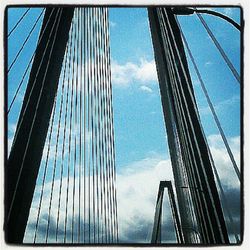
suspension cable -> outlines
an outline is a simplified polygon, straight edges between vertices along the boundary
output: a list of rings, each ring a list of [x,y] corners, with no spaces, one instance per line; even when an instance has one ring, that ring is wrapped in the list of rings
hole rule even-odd
[[[71,238],[72,244],[74,241],[74,223],[75,205],[75,201],[76,181],[76,169],[77,151],[76,146],[77,126],[78,117],[77,117],[78,97],[78,67],[79,69],[78,60],[79,46],[77,37],[79,33],[79,8],[77,8],[75,12],[76,16],[76,30],[74,38],[75,45],[74,54],[74,58],[73,60],[75,69],[73,75],[73,79],[75,87],[75,95],[74,114],[74,153],[73,172],[73,188],[72,207],[72,214],[71,229],[72,231]]]
[[[82,88],[83,83],[82,78],[82,54],[83,50],[82,41],[83,30],[82,23],[82,8],[80,8],[79,11],[79,15],[78,22],[79,28],[78,39],[80,60],[79,80],[80,87],[79,88],[79,109],[80,115],[79,120],[80,118],[79,124],[80,128],[79,133],[80,133],[79,140],[79,171],[78,175],[79,179],[78,188],[78,198],[79,202],[78,211],[78,243],[82,242],[81,241],[81,185],[82,187],[81,182],[82,174],[81,170],[82,166],[82,91],[83,93]]]
[[[43,8],[43,9],[38,17],[35,22],[28,34],[28,35],[24,41],[21,47],[17,53],[15,57],[11,63],[7,71],[7,73],[9,73],[17,60],[22,51],[23,51],[24,47],[28,41],[33,32],[39,21],[42,15],[45,10],[45,8]]]
[[[45,164],[43,178],[42,182],[42,186],[40,195],[39,200],[38,212],[35,229],[34,243],[36,242],[37,232],[39,219],[40,217],[41,207],[43,196],[45,183],[46,173],[47,175],[48,161],[50,151],[50,147],[52,132],[52,128],[53,128],[55,112],[56,102],[56,97],[55,99],[55,104],[53,106],[52,118],[51,127],[49,131],[48,147],[47,151]],[[51,32],[51,34],[54,27],[57,19],[56,17]],[[58,12],[57,15],[58,17]],[[48,42],[49,44],[49,39]]]
[[[196,156],[195,156],[199,162],[198,162],[203,167],[199,171],[208,185],[209,182],[213,183],[213,179],[208,179],[210,173],[210,169],[205,168],[204,161],[210,161],[209,156],[208,146],[206,140],[204,140],[196,136],[191,138],[192,142],[197,150],[197,152],[195,152]],[[204,209],[208,212],[209,206],[210,208],[209,212],[214,211],[214,216],[217,216],[217,211],[215,207],[218,202],[218,196],[212,196],[212,192],[213,186],[202,185],[201,187],[204,189],[203,192],[208,192],[207,203],[203,204],[205,207]],[[196,105],[191,87],[187,83],[187,89],[190,93],[190,98],[191,99],[187,100],[183,97],[184,105],[188,107],[187,105],[187,101],[193,103],[192,107],[196,107],[194,110],[196,114],[189,114],[185,117],[192,123],[189,123],[191,133],[195,133],[195,128],[193,125],[192,120],[195,119],[199,124],[198,113]],[[186,70],[183,64],[183,59],[181,59],[180,54],[177,47],[177,41],[173,39],[175,50],[179,59],[181,68],[186,81],[189,83],[190,82],[190,78],[186,71]],[[215,234],[216,230],[210,227],[209,237],[212,242],[215,242],[217,237]],[[198,144],[200,139],[202,140],[202,143],[207,147],[204,149],[208,154],[203,156],[206,158],[203,158],[201,154],[202,152]],[[220,228],[218,228],[218,233],[220,233],[223,238],[227,242],[227,238],[224,231]],[[166,9],[163,9],[166,18],[168,23],[170,22],[166,13]],[[170,25],[170,33],[172,38],[174,38],[173,31]],[[208,216],[209,223],[207,225],[211,224],[211,216]],[[197,130],[203,135],[204,133],[202,129]],[[180,89],[182,90],[183,86],[181,84]],[[222,218],[217,217],[219,221]],[[215,201],[211,203],[209,201]],[[225,224],[223,221],[221,223]],[[221,212],[221,210],[218,211]]]
[[[73,83],[74,75],[74,64],[71,63],[71,70],[69,76],[69,84],[71,85],[70,104],[70,109],[69,114],[70,112],[69,125],[68,145],[68,157],[67,168],[68,166],[67,173],[67,179],[66,198],[66,205],[64,231],[64,243],[66,243],[67,233],[66,228],[67,230],[68,214],[69,192],[70,172],[70,168],[72,160],[71,159],[72,132],[73,114],[73,107],[74,87]],[[72,42],[71,49],[73,56],[73,61],[74,63],[74,59],[75,53],[74,54],[75,48],[75,43]],[[74,17],[73,22],[72,37],[74,33],[75,34],[76,31],[75,16]]]
[[[91,71],[91,63],[92,65],[91,56],[91,20],[92,20],[90,8],[88,8],[88,22],[87,27],[88,39],[87,43],[88,49],[87,48],[88,58],[88,94],[87,92],[88,98],[88,119],[87,117],[88,123],[88,134],[89,138],[88,143],[88,154],[87,152],[88,158],[88,185],[88,243],[90,243],[91,237],[90,233],[91,225],[91,207],[90,209],[91,203],[91,154],[91,148],[92,150],[91,143],[92,139],[91,122],[91,83]]]
[[[58,90],[55,97],[52,116],[46,140],[48,146],[45,167],[40,170],[43,176],[41,188],[37,217],[34,242],[40,241],[40,232],[44,235],[45,243],[86,243],[90,244],[101,243],[113,243],[118,239],[116,202],[115,181],[114,141],[111,80],[110,71],[110,55],[107,11],[102,8],[77,8],[74,14],[67,43],[60,77]],[[42,225],[42,220],[45,215],[47,219],[46,224]],[[22,113],[26,112],[25,106]]]
[[[230,23],[236,28],[240,31],[241,31],[241,26],[233,20],[225,15],[222,14],[215,11],[210,10],[196,9],[195,10],[196,13],[201,13],[214,15],[223,19],[229,22]]]
[[[99,50],[101,49],[97,46],[98,32],[97,34],[98,18],[98,8],[94,8],[94,15],[97,21],[94,25],[94,56],[94,62],[95,66],[94,71],[94,96],[95,100],[94,103],[95,103],[94,112],[95,117],[94,124],[94,128],[95,156],[95,179],[96,183],[95,187],[96,199],[96,204],[97,224],[97,243],[99,243],[99,192],[99,172],[98,170],[99,166],[98,141],[99,137],[98,124],[98,110],[99,106],[98,91],[98,83],[99,77],[98,79],[99,68],[98,59],[97,61]],[[94,243],[96,243],[95,238],[94,239]]]
[[[240,85],[241,83],[240,76],[239,74],[228,57],[218,41],[215,37],[213,33],[200,13],[196,13],[202,24],[211,38],[213,42],[219,51],[224,60],[230,69],[232,73],[238,82]]]
[[[84,188],[83,192],[84,199],[83,197],[84,206],[83,211],[84,209],[83,222],[84,220],[83,229],[83,241],[85,244],[86,235],[85,231],[86,225],[86,192],[86,168],[87,164],[86,149],[87,139],[86,135],[87,123],[86,121],[87,117],[87,76],[86,78],[87,70],[87,55],[86,46],[87,22],[86,23],[87,15],[87,10],[88,9],[84,8],[83,13],[84,13],[83,20],[83,38],[82,40],[84,48],[83,49],[83,53],[84,71],[84,75],[83,73],[84,79],[83,78],[84,84],[84,104],[83,102],[84,110],[83,116],[84,121],[83,122],[84,130],[83,139],[84,143],[83,154],[84,155],[83,162],[83,171]]]
[[[39,199],[38,212],[36,221],[35,226],[35,233],[33,243],[36,243],[37,233],[40,216],[41,211],[41,207],[43,196],[45,184],[45,180],[47,172],[48,165],[48,161],[50,153],[50,147],[51,141],[54,122],[55,113],[56,103],[56,98],[55,100],[55,104],[53,105],[52,116],[52,120],[50,124],[49,134],[48,139],[48,146],[46,156],[44,171],[42,183],[41,191]]]
[[[104,198],[105,200],[104,193],[104,155],[105,157],[104,148],[104,99],[104,81],[103,62],[103,58],[104,56],[102,52],[100,60],[100,79],[101,77],[100,83],[101,87],[100,96],[100,118],[99,122],[101,123],[100,126],[101,130],[100,143],[101,152],[100,167],[100,177],[101,197],[101,243],[104,243],[104,216],[105,218],[104,212],[105,214],[104,205]],[[100,19],[100,47],[102,51],[103,49],[103,30],[102,19]]]
[[[7,111],[7,116],[11,110],[12,107],[16,98],[23,83],[29,68],[30,67],[37,50],[37,48],[39,45],[42,39],[48,24],[55,9],[53,7],[53,10],[51,12],[49,17],[43,30],[42,31],[41,36],[40,36],[38,41],[37,46],[27,66],[20,82],[18,85],[18,87],[16,91],[9,107]]]
[[[32,121],[31,122],[31,128],[29,132],[27,144],[25,146],[25,150],[21,165],[17,180],[16,185],[14,192],[13,199],[12,199],[9,211],[8,218],[9,220],[10,213],[12,209],[13,204],[15,195],[17,190],[17,188],[21,175],[21,174],[23,167],[24,161],[29,143],[35,120],[37,115],[37,108],[39,104],[44,86],[44,82],[45,78],[44,76],[41,86],[42,84],[41,89],[39,94],[38,99],[36,106],[36,110]],[[52,49],[54,45],[56,35],[54,35],[54,37],[52,39],[52,45],[49,54],[48,62],[47,66],[45,70],[45,74],[44,75],[46,76],[48,68],[49,63],[51,58]],[[52,33],[52,28],[50,35],[50,36],[46,45],[46,47],[44,51],[45,52],[50,41]],[[56,29],[55,34],[57,34],[59,21],[55,28]],[[20,131],[19,130],[20,126],[18,126],[16,134]],[[21,117],[21,122],[23,121],[23,117]],[[59,18],[60,21],[61,16],[61,12]],[[58,10],[57,16],[58,16],[59,12]],[[43,56],[44,58],[44,53]],[[55,18],[57,19],[57,17]],[[39,72],[39,69],[38,70]],[[34,85],[33,86],[34,88]],[[27,109],[27,106],[26,107]],[[15,138],[14,139],[15,141]]]
[[[65,110],[64,121],[63,136],[62,149],[61,153],[60,180],[59,189],[58,206],[57,210],[56,229],[56,241],[57,243],[58,236],[59,218],[60,218],[61,204],[62,184],[63,180],[62,180],[64,172],[63,169],[64,171],[63,165],[64,167],[65,148],[66,141],[66,130],[67,124],[68,118],[67,120],[68,112],[69,93],[69,89],[70,83],[69,85],[70,67],[72,52],[72,48],[71,50],[72,45],[72,41],[73,37],[72,32],[72,24],[70,32],[70,36],[67,48],[66,58],[67,62],[67,74],[66,72],[67,77],[67,81],[66,99]],[[63,80],[62,84],[64,85],[64,77]]]
[[[8,39],[11,35],[13,31],[14,32],[17,27],[21,22],[30,10],[30,8],[28,8],[19,19],[17,22],[8,34],[7,37]]]
[[[185,45],[187,49],[189,55],[194,67],[196,73],[201,85],[203,92],[204,93],[208,103],[214,119],[219,130],[222,138],[227,150],[228,154],[230,158],[239,181],[241,181],[240,172],[237,165],[230,147],[226,137],[219,120],[212,103],[204,83],[202,79],[196,63],[193,56],[187,41],[183,32],[179,24],[180,23],[178,23],[183,39]]]
[[[240,31],[241,31],[241,26],[232,19],[227,16],[215,11],[204,9],[191,8],[183,7],[173,7],[172,10],[174,14],[179,15],[189,15],[195,13],[193,12],[199,13],[208,14],[216,16],[225,20],[231,24],[237,29]]]
[[[112,138],[111,136],[112,144],[112,153],[112,171],[113,181],[112,185],[113,193],[113,202],[114,224],[114,236],[116,240],[117,244],[118,242],[118,223],[117,204],[116,177],[116,171],[115,158],[115,154],[114,127],[114,121],[113,102],[112,88],[111,75],[111,61],[110,42],[110,37],[109,26],[107,26],[108,30],[108,41],[107,45],[108,49],[108,71],[110,86],[110,93],[111,113],[111,132]],[[109,13],[107,8],[107,25],[108,23],[109,17]]]

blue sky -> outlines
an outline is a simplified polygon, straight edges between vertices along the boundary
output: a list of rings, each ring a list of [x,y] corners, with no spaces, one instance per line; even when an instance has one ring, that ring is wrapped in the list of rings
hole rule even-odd
[[[165,179],[173,179],[172,174],[158,85],[152,45],[146,8],[111,8],[109,12],[113,94],[115,141],[117,176],[118,207],[120,230],[120,237],[122,242],[149,242],[151,235],[153,214],[159,181]],[[240,134],[240,86],[233,76],[196,16],[182,16],[178,18],[200,71],[225,133],[228,138],[238,164],[240,148],[239,138]],[[224,186],[229,193],[233,190],[238,194],[239,186],[224,147],[192,66],[188,60],[202,122],[216,163]],[[240,45],[239,32],[229,24],[218,18],[205,15],[205,19],[219,41],[235,67],[240,73]],[[26,65],[21,63],[10,72],[8,82],[8,95],[10,103]],[[25,83],[8,118],[8,140],[12,139],[25,87]],[[21,43],[27,34],[20,30],[9,40],[9,63],[12,61]],[[39,22],[36,31],[28,42],[29,46],[20,56],[20,61],[28,62],[34,50],[41,22]],[[164,220],[166,221],[163,239],[170,242],[175,240],[172,227],[170,211],[166,209]],[[236,8],[216,8],[215,10],[227,15],[239,23],[240,17],[240,11]],[[33,9],[29,17],[24,19],[23,25],[29,30],[42,9]],[[9,30],[24,11],[19,9],[9,13]],[[239,221],[239,205],[235,203],[235,219]],[[167,237],[166,230],[173,233]]]
[[[152,150],[157,148],[157,151],[162,152],[166,150],[165,141],[163,137],[165,128],[162,118],[162,113],[157,80],[150,80],[131,79],[126,88],[120,88],[119,84],[113,82],[114,88],[114,101],[116,125],[117,163],[119,165],[121,156],[129,162],[130,154],[119,154],[119,150],[124,151],[124,147],[132,148],[137,151],[136,157],[143,157],[143,152]],[[180,16],[179,20],[181,24],[199,68],[213,103],[218,106],[218,115],[227,136],[239,136],[239,85],[235,80],[201,24],[195,15],[186,17]],[[113,9],[110,11],[111,31],[111,44],[112,58],[117,64],[125,66],[129,62],[139,66],[141,61],[151,62],[154,58],[147,17],[146,9],[142,8],[134,9],[125,8],[123,9]],[[239,32],[224,21],[214,17],[205,17],[208,23],[225,50],[238,71],[240,66],[239,43]],[[207,108],[206,100],[202,92],[193,68],[189,63],[193,81],[195,84],[195,89],[199,106],[202,111],[201,115],[205,129],[208,135],[217,133],[217,130],[213,123],[211,115]],[[239,19],[239,11],[237,10],[231,10],[230,14],[237,22]],[[131,141],[127,144],[119,143],[120,133],[122,138],[127,137],[126,139]],[[119,122],[122,118],[126,119],[127,132],[123,129],[125,125]],[[142,133],[145,141],[144,145],[139,146]],[[152,89],[152,92],[141,89],[142,86],[146,86]],[[143,128],[144,132],[140,132],[140,125],[143,120]],[[225,27],[222,33],[220,27]],[[228,114],[229,110],[231,114],[229,118]],[[126,132],[126,136],[122,133]],[[229,39],[225,37],[232,37]]]
[[[151,161],[151,168],[165,161],[169,161],[169,156],[158,86],[155,69],[153,51],[146,9],[142,8],[133,9],[129,8],[110,9],[111,48],[113,63],[113,81],[116,153],[116,160],[118,172],[122,175],[132,169],[135,164],[138,172],[142,173],[146,163]],[[222,126],[231,146],[239,165],[240,106],[240,87],[223,60],[221,56],[204,29],[196,15],[190,16],[179,16],[178,18],[189,45],[200,71],[201,75],[217,113]],[[203,126],[211,148],[224,187],[233,183],[238,188],[239,183],[227,158],[226,153],[217,128],[210,111],[206,100],[200,86],[192,64],[188,58],[189,67],[194,86],[197,101]],[[240,32],[224,21],[212,16],[203,15],[206,21],[238,72],[240,72]],[[218,11],[233,18],[236,22],[240,22],[240,10],[236,8],[232,9],[214,8]],[[165,170],[160,178],[171,179],[171,174],[166,162]],[[157,183],[152,188],[156,198],[157,188]],[[133,191],[140,188],[137,184],[130,184],[136,186]],[[230,167],[224,168],[225,160]],[[130,179],[132,175],[128,174],[128,184]],[[223,171],[228,172],[223,177]],[[149,180],[141,176],[141,179]]]

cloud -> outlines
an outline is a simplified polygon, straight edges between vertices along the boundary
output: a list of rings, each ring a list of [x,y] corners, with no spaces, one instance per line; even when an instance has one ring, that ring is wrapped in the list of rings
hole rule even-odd
[[[157,81],[157,77],[155,61],[153,60],[149,61],[142,59],[140,60],[140,64],[136,73],[136,79],[144,82],[151,81]]]
[[[13,141],[14,137],[14,132],[15,134],[17,124],[15,123],[11,123],[9,124],[8,125],[8,143],[7,141],[8,145],[8,155],[9,155]]]
[[[206,67],[211,65],[214,64],[210,61],[207,61],[205,64]]]
[[[125,167],[123,172],[117,175],[118,208],[119,222],[119,237],[121,242],[150,242],[152,233],[154,213],[155,207],[159,184],[161,180],[171,180],[173,179],[170,160],[159,158],[147,158],[140,161],[135,162]],[[169,213],[165,215],[171,219],[171,215]]]
[[[109,21],[110,27],[112,28],[116,27],[117,23],[113,22],[114,21]]]
[[[8,125],[8,133],[14,134],[15,133],[17,124],[15,123],[11,123],[9,124]]]
[[[140,88],[143,92],[152,93],[153,91],[150,87],[142,85]]]
[[[58,243],[64,243],[64,236],[66,235],[66,243],[72,243],[72,234],[74,238],[74,242],[77,242],[79,221],[80,223],[81,232],[83,232],[85,222],[86,236],[88,240],[89,234],[87,233],[89,225],[91,230],[90,241],[93,242],[94,235],[93,210],[94,210],[93,203],[85,203],[85,207],[86,221],[84,222],[83,212],[84,210],[84,198],[81,199],[81,216],[79,216],[79,178],[74,178],[72,171],[68,179],[65,175],[60,182],[60,178],[55,179],[52,196],[51,197],[52,182],[47,182],[44,186],[39,219],[38,224],[37,223],[38,214],[42,185],[37,185],[35,190],[31,208],[30,210],[28,222],[25,233],[24,240],[25,243],[30,243],[34,241],[36,224],[38,225],[37,230],[37,234],[36,243],[45,243],[46,232],[48,229],[48,243],[56,243],[56,237],[57,219],[58,221]],[[93,191],[91,188],[89,194],[86,190],[87,195],[85,200],[89,199],[93,200]],[[85,187],[87,187],[89,180],[92,187],[92,176],[85,178]],[[60,210],[59,207],[59,192],[61,183],[62,185],[60,203]],[[84,179],[81,178],[82,191],[84,184]],[[66,231],[65,228],[66,217],[67,218]],[[101,232],[104,234],[104,231],[99,231],[101,239]],[[74,205],[74,217],[73,214],[73,203]],[[97,219],[97,212],[95,207],[96,214],[95,215]],[[81,235],[81,242],[83,242],[83,238]],[[89,210],[90,214],[90,223],[89,220]],[[51,211],[48,210],[51,205]],[[48,228],[48,219],[50,223]],[[97,224],[94,225],[97,229]],[[75,174],[79,177],[78,173]]]
[[[117,86],[121,86],[126,87],[134,83],[135,82],[140,83],[149,84],[155,81],[157,81],[157,76],[155,62],[154,60],[149,61],[141,58],[139,64],[131,63],[133,62],[128,62],[124,64],[120,64],[116,61],[112,61],[112,83]]]
[[[230,16],[232,16],[233,12],[233,9],[231,8],[223,8],[222,11],[225,15]]]
[[[242,222],[240,221],[241,201],[240,184],[235,172],[232,164],[220,135],[216,134],[217,135],[212,135],[208,136],[208,141],[215,164],[215,166],[218,172],[220,179],[226,198],[227,206],[229,209],[233,219],[233,224],[231,224],[226,211],[226,204],[222,200],[222,206],[223,210],[226,215],[226,219],[225,217],[228,232],[231,241],[235,242],[234,232],[240,234],[240,226]],[[228,142],[232,151],[238,167],[240,167],[240,136],[228,138]],[[220,196],[220,190],[218,190]]]
[[[8,139],[8,155],[9,155],[12,145],[14,137],[14,136],[10,137]]]
[[[133,243],[134,242],[150,242],[151,238],[155,205],[158,188],[160,180],[173,180],[171,167],[171,163],[169,159],[155,158],[147,158],[125,167],[126,171],[118,174],[117,179],[118,201],[119,223],[119,229],[120,241]],[[210,135],[208,139],[211,151],[220,176],[231,212],[233,216],[236,229],[239,234],[240,230],[239,222],[240,218],[240,203],[239,199],[240,195],[239,184],[238,180],[234,176],[233,169],[231,165],[226,151],[224,148],[219,135]],[[166,214],[165,229],[168,236],[165,240],[167,242],[175,242],[175,235],[171,220],[172,216],[170,211],[168,210]],[[233,137],[228,140],[239,164],[240,149],[239,146],[239,137]],[[228,225],[228,230],[231,235],[234,231],[226,218]]]
[[[240,96],[238,95],[234,95],[230,98],[220,102],[217,104],[216,105],[216,109],[221,110],[225,108],[225,106],[234,106],[235,104],[239,104],[240,100]]]
[[[240,103],[240,99],[239,95],[233,95],[232,97],[222,101],[218,102],[217,104],[213,105],[216,112],[220,112],[225,110],[225,108],[229,108],[236,105]],[[201,115],[206,115],[211,114],[211,110],[210,110],[209,106],[205,106],[207,107],[203,107],[199,108],[199,110]]]
[[[239,188],[239,182],[236,175],[224,144],[220,135],[212,135],[208,136],[208,142],[210,146],[211,152],[215,162],[215,165],[219,174],[222,184],[228,189],[232,189]],[[240,137],[239,136],[235,137],[228,138],[228,142],[229,144],[235,159],[238,167],[240,167]]]
[[[235,9],[237,8],[232,8],[227,7],[223,8],[212,8],[210,9],[216,12],[219,12],[227,16],[232,17]]]
[[[157,194],[160,181],[165,180],[169,180],[173,181],[171,162],[167,155],[166,156],[154,154],[149,154],[150,156],[118,169],[117,178],[117,188],[119,232],[119,239],[120,243],[149,243],[151,239]],[[239,232],[240,218],[240,203],[239,199],[240,195],[239,183],[234,175],[228,156],[219,135],[209,135],[208,140],[215,164],[219,173],[220,177],[234,221],[237,232]],[[173,227],[171,210],[167,208],[168,201],[165,194],[164,213],[164,217],[162,229],[163,242],[175,242],[175,232]],[[39,226],[39,241],[45,240],[44,239],[48,214],[49,198],[51,187],[51,182],[47,182],[45,187],[44,196],[43,207],[41,211],[41,218]],[[34,227],[38,209],[39,193],[41,186],[37,186],[37,190],[34,196],[32,208],[30,214],[29,223],[26,232],[25,242],[32,241],[34,234]],[[50,243],[55,236],[55,232],[58,203],[58,194],[54,191],[51,213]],[[70,188],[69,193],[69,209],[67,229],[68,240],[70,241],[72,233],[71,229],[72,217],[72,203],[73,201],[72,188],[74,181],[72,174],[69,179]],[[233,137],[228,139],[238,164],[239,163],[240,151],[240,137]],[[66,197],[65,188],[62,194],[62,202],[59,223],[61,230],[64,225]],[[232,237],[234,231],[226,218],[228,225],[228,230]],[[59,241],[62,242],[64,233],[62,229],[59,234]],[[60,182],[57,178],[54,189],[58,191]],[[67,185],[67,178],[64,177],[62,183],[64,189]],[[74,218],[77,222],[79,218],[78,211],[76,209]],[[81,228],[84,225],[83,215],[80,216]],[[78,208],[78,199],[76,199],[75,207]],[[77,231],[75,228],[73,235],[77,236]],[[79,182],[76,180],[75,185],[78,187]],[[76,198],[79,194],[77,188],[76,190]],[[93,223],[89,226],[93,229]],[[88,177],[85,182],[88,183]],[[88,225],[88,220],[85,225]]]

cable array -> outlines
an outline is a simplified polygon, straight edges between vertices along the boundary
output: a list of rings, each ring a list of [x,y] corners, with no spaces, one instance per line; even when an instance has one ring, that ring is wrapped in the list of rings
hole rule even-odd
[[[214,108],[208,93],[204,83],[202,79],[196,63],[193,56],[183,32],[178,22],[178,25],[182,35],[183,41],[186,47],[191,60],[200,83],[204,94],[206,98],[213,116],[224,143],[231,161],[234,168],[236,174],[240,182],[240,172],[235,160],[232,152],[220,122]]]
[[[9,107],[7,111],[7,114],[8,116],[16,99],[19,93],[21,88],[25,81],[26,77],[27,76],[32,64],[33,60],[36,54],[37,48],[36,46],[36,48],[31,57],[25,69],[17,88],[13,97],[10,103]],[[42,39],[44,35],[44,31],[45,31],[47,27],[52,15],[54,11],[54,8],[53,10],[50,14],[50,15],[42,32],[41,33],[37,43],[37,47],[38,45],[39,46]]]
[[[39,21],[42,16],[43,12],[44,14],[45,9],[43,9],[37,18],[34,24],[29,32],[27,36],[23,42],[19,50],[10,64],[7,70],[7,73],[9,73],[15,64],[20,55],[23,50],[25,46],[29,40],[35,29]]]
[[[118,243],[118,233],[115,159],[111,78],[108,15],[108,8],[76,8],[72,22],[60,77],[57,94],[55,100],[46,141],[31,208],[24,241],[36,243],[84,243],[88,244],[109,243]]]
[[[10,72],[11,70],[17,62],[19,57],[27,44],[30,38],[37,28],[39,22],[41,18],[43,13],[44,13],[45,9],[42,9],[35,22],[25,39],[23,43],[15,56],[8,69],[8,74],[12,73]],[[32,64],[33,60],[35,56],[36,50],[35,50],[32,55],[25,69],[17,88],[15,92],[14,96],[13,96],[7,111],[7,114],[8,116],[16,99],[19,93],[21,88],[25,81],[26,77],[28,74]],[[27,14],[29,13],[30,9],[29,7],[23,14],[14,26],[9,33],[8,32],[7,38],[10,39],[11,35],[15,33],[21,23],[24,19]],[[40,38],[38,41],[37,46],[38,46],[43,36],[43,34],[41,34]],[[47,24],[49,21],[48,19],[48,21]]]
[[[111,69],[108,18],[108,8],[76,8],[70,30],[57,92],[54,103],[42,159],[35,189],[24,241],[36,243],[82,243],[86,244],[113,243],[118,243],[118,225],[114,134],[111,76]],[[161,62],[166,68],[163,81],[166,86],[161,83],[161,92],[166,94],[163,106],[169,105],[164,112],[166,118],[171,155],[174,165],[174,173],[182,225],[182,232],[178,232],[185,242],[219,243],[228,241],[217,191],[214,185],[213,170],[225,204],[230,223],[234,224],[217,171],[215,167],[201,126],[193,89],[187,67],[186,59],[181,56],[183,51],[179,41],[176,37],[178,30],[173,23],[173,19],[166,8],[157,8],[155,12],[158,20],[160,34],[162,40],[161,49],[165,54],[165,59]],[[240,180],[240,173],[230,148],[186,40],[180,29],[181,34],[219,130],[237,175]],[[62,18],[62,8],[53,8],[43,30],[40,34],[37,46],[39,47],[51,15],[56,12],[55,19],[44,51],[48,50],[48,65],[51,58],[52,49],[56,40],[59,22]],[[240,84],[240,77],[201,15],[197,13],[200,20],[237,80]],[[44,79],[43,79],[30,129],[27,142],[24,146],[24,156],[21,162],[21,170],[17,177],[18,185],[31,138],[38,107],[44,89]],[[35,30],[45,10],[43,8],[16,55],[7,68],[8,75],[11,71]],[[44,59],[45,51],[35,76],[34,84],[28,91],[26,103],[22,108],[14,140],[14,144],[19,133],[34,86],[37,84],[36,79]],[[7,114],[10,112],[35,56],[38,51],[34,50],[8,109]],[[7,39],[13,34],[30,10],[27,9],[7,35]],[[236,241],[239,242],[239,238],[234,227]],[[14,199],[9,206],[11,211]],[[45,75],[49,69],[45,66]],[[15,197],[17,185],[13,196]]]
[[[26,15],[27,15],[30,10],[30,8],[28,8],[22,15],[13,27],[9,32],[7,36],[8,39],[14,31],[15,31],[18,26],[22,21]]]
[[[207,23],[204,19],[200,13],[196,13],[199,19],[210,37],[221,55],[229,68],[234,76],[238,83],[241,84],[240,74],[239,76],[239,74],[230,60],[223,49],[218,41],[209,27]]]
[[[179,30],[173,14],[170,9],[164,8],[154,8],[149,14],[151,24],[157,67],[159,71],[159,80],[169,144],[170,148],[178,202],[184,238],[184,243],[225,243],[229,242],[221,206],[213,175],[212,168],[213,163],[207,142],[201,125],[198,111],[189,73]]]
[[[228,142],[216,113],[204,83],[201,77],[201,75],[198,69],[198,67],[195,61],[186,38],[184,34],[178,21],[177,19],[177,23],[179,27],[182,37],[184,43],[191,60],[192,63],[195,69],[195,71],[200,82],[201,86],[210,108],[217,126],[222,138],[235,171],[240,182],[241,182],[240,175],[240,173],[237,165],[230,147]],[[224,190],[221,183],[217,170],[214,164],[212,165],[216,180],[218,184],[220,191],[222,200],[224,204],[226,212],[229,218],[230,224],[234,231],[236,242],[239,242],[239,238],[234,225],[234,221],[229,208],[226,196],[225,195]]]

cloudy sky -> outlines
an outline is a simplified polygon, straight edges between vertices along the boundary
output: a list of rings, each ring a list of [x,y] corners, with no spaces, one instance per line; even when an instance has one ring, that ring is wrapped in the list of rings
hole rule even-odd
[[[125,241],[135,242],[139,241],[144,242],[149,240],[151,235],[153,214],[158,185],[160,180],[168,180],[172,179],[171,168],[160,99],[152,46],[146,9],[133,9],[128,8],[124,9],[110,9],[113,89],[114,94],[116,158],[118,174],[118,184],[120,220],[120,238]],[[189,43],[190,48],[197,63],[203,79],[229,142],[239,166],[240,134],[240,90],[239,85],[230,72],[214,45],[196,16],[182,16],[178,18],[182,26],[183,31]],[[189,65],[202,121],[221,179],[227,194],[232,193],[234,197],[239,195],[239,183],[233,169],[201,88],[192,65],[189,60]],[[240,73],[240,47],[239,32],[224,21],[214,17],[204,16],[205,19],[236,68]],[[239,9],[215,9],[239,22]],[[237,221],[239,220],[239,212],[238,199],[232,204],[233,198],[230,204]],[[164,232],[164,240],[174,241],[173,237]],[[126,197],[133,201],[128,206]],[[126,221],[123,217],[127,212]],[[145,200],[144,210],[142,200]],[[131,219],[134,223],[131,228]],[[167,219],[171,221],[171,216]]]
[[[119,238],[122,243],[149,243],[151,238],[155,204],[159,182],[163,180],[173,180],[169,153],[162,110],[147,13],[146,8],[111,8],[109,12],[113,94],[117,182],[119,229]],[[178,18],[188,41],[214,106],[237,162],[240,166],[240,87],[221,57],[219,53],[196,16],[183,16]],[[239,183],[208,106],[193,68],[189,60],[189,66],[202,122],[223,186],[225,190],[236,225],[239,231]],[[219,41],[235,67],[240,73],[240,47],[239,32],[224,21],[214,17],[203,16]],[[164,242],[176,242],[167,197],[165,195],[164,202],[162,238]],[[25,86],[24,85],[8,118],[8,142],[12,140]],[[21,65],[15,73],[9,74],[8,96],[11,101],[25,65]],[[239,22],[240,18],[239,9],[226,8],[217,10]],[[23,52],[22,59],[27,61],[34,46],[39,29],[37,28],[35,33],[29,44],[29,51]],[[24,11],[24,9],[10,12],[9,21],[9,30],[17,19]],[[20,44],[16,41],[10,44],[9,62],[11,62]],[[35,9],[26,21],[30,28],[41,10]],[[30,231],[26,233],[28,240]],[[23,36],[21,30],[18,36]]]

